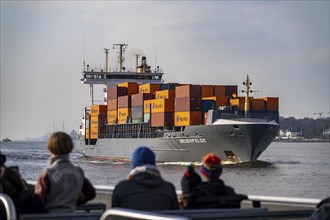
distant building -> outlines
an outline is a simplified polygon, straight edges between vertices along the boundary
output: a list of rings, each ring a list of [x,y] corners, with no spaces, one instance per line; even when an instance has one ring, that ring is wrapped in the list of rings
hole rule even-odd
[[[298,139],[302,139],[302,133],[300,130],[299,132],[291,131],[287,130],[287,131],[280,130],[279,133],[278,139],[286,139],[291,140]]]
[[[322,132],[322,137],[328,139],[330,139],[330,129],[329,128],[325,130]]]

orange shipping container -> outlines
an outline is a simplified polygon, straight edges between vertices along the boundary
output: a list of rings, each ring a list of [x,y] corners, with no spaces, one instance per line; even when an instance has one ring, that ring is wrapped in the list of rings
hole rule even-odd
[[[171,98],[175,98],[175,90],[160,90],[162,91],[157,91],[155,94],[155,98],[158,99],[164,99]]]
[[[208,97],[213,96],[213,92],[214,86],[212,85],[202,85],[201,88],[201,97]]]
[[[126,124],[126,120],[119,120],[117,124]]]
[[[93,139],[97,139],[100,134],[104,134],[104,127],[99,128],[97,127],[92,127],[90,131],[90,138]]]
[[[226,96],[225,94],[226,90],[226,86],[224,85],[214,85],[214,92],[213,92],[214,94],[212,95],[222,97]]]
[[[264,111],[265,109],[265,100],[263,99],[252,99],[251,102],[251,109],[257,111]]]
[[[89,137],[89,129],[85,129],[85,139],[88,139]]]
[[[105,125],[106,123],[106,116],[92,116],[90,122],[91,120],[91,125],[92,129],[94,127],[98,127],[100,125]]]
[[[120,87],[124,87],[127,88],[127,94],[134,94],[138,93],[138,86],[136,82],[123,82],[125,83],[121,83],[116,86]]]
[[[118,122],[121,121],[126,121],[127,117],[130,117],[131,115],[131,108],[118,108],[118,114],[117,112]]]
[[[200,125],[201,123],[201,112],[199,111],[188,111],[184,112],[175,112],[174,119],[174,126],[178,127],[179,126],[185,126],[196,125]]]
[[[216,107],[223,106],[227,106],[228,104],[228,97],[222,96],[214,96],[210,97],[205,97],[201,99],[204,100],[214,100],[216,105]]]
[[[110,99],[112,100],[107,100],[108,111],[113,110],[117,110],[118,99]]]
[[[94,105],[92,106],[91,107],[91,116],[103,115],[106,116],[107,112],[107,105]]]
[[[146,100],[144,101],[143,110],[144,114],[152,112],[151,111],[152,103],[153,103],[155,99],[150,99],[152,100]]]
[[[174,112],[174,99],[154,99],[151,104],[151,112],[153,113],[170,112]]]
[[[111,110],[107,112],[107,123],[110,124],[116,124],[117,118],[117,110]]]
[[[230,101],[230,105],[233,106],[238,106],[239,110],[240,110],[244,111],[245,103],[245,97],[240,97],[238,98],[231,98]]]
[[[147,84],[139,85],[139,93],[155,93],[155,92],[160,90],[160,85],[158,84],[152,84],[151,83]]]
[[[279,98],[277,97],[265,97],[264,99],[266,102],[267,110],[270,111],[279,111]]]

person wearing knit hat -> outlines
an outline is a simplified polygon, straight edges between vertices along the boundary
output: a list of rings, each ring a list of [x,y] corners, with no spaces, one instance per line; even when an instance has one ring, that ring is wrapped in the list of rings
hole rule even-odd
[[[90,182],[84,175],[83,170],[78,166],[72,164],[69,159],[69,155],[73,148],[72,138],[64,132],[54,132],[48,140],[47,147],[51,154],[48,161],[48,166],[40,173],[39,178],[35,187],[35,193],[41,197],[47,208],[51,212],[73,212],[77,206],[93,199],[96,195],[95,189]]]
[[[154,210],[177,209],[179,208],[176,192],[173,184],[164,180],[161,175],[156,165],[156,157],[154,153],[150,148],[143,146],[139,147],[133,152],[131,162],[132,169],[127,180],[122,180],[116,185],[112,195],[112,207],[118,207],[142,210]]]
[[[222,172],[222,167],[220,158],[218,157],[213,153],[209,153],[204,157],[202,161],[202,165],[200,170],[203,176],[204,176],[210,179],[218,179]]]
[[[204,181],[193,189],[189,197],[187,202],[186,209],[206,208],[240,208],[240,203],[242,200],[247,199],[247,196],[245,195],[236,194],[233,188],[228,186],[219,178],[222,172],[221,159],[217,155],[213,153],[209,153],[203,157],[202,164],[200,171]]]
[[[155,165],[155,155],[153,151],[152,151],[147,147],[141,147],[137,149],[136,149],[133,154],[132,157],[131,164],[133,168],[137,167],[138,166],[142,166],[147,164],[154,165]]]

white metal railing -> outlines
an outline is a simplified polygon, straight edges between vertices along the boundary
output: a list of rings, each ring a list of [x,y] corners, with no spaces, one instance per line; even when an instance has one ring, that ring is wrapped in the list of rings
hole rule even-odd
[[[188,220],[191,218],[187,218],[182,216],[169,215],[152,212],[135,210],[123,208],[113,208],[108,210],[103,213],[100,219],[105,220],[109,217],[116,217],[114,216],[120,217],[124,217],[130,219],[130,218],[134,219],[138,219],[153,220],[155,219],[160,220]]]

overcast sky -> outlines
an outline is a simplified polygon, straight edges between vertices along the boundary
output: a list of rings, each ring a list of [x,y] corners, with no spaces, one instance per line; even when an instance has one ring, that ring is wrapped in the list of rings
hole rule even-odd
[[[204,84],[236,84],[243,90],[242,83],[248,73],[258,97],[275,96],[280,98],[280,115],[286,117],[293,116],[297,118],[316,117],[315,112],[329,112],[329,1],[174,1],[103,1],[99,2],[79,1],[1,1],[1,129],[0,138],[23,139],[41,136],[52,131],[55,122],[55,130],[64,130],[68,132],[79,129],[84,107],[89,105],[89,87],[80,83],[84,54],[87,63],[94,67],[104,66],[105,57],[103,48],[112,48],[113,43],[128,43],[125,66],[129,68],[135,66],[133,55],[138,52],[147,56],[148,64],[152,66],[159,65],[165,73],[164,82],[174,82]],[[110,68],[114,68],[115,52],[110,50]]]

